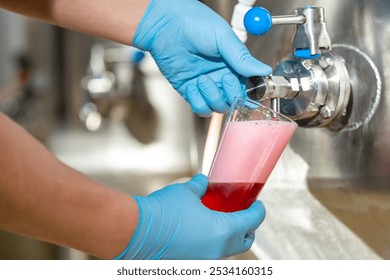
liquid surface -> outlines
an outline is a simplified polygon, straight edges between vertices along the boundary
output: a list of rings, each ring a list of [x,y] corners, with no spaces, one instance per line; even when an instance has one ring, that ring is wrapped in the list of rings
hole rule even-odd
[[[264,185],[263,183],[210,183],[206,192],[202,200],[203,204],[210,209],[225,212],[232,212],[241,210],[246,209],[255,201],[257,197]]]

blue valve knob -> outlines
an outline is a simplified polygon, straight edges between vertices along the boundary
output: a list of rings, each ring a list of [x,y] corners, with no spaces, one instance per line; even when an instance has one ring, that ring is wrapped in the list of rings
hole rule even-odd
[[[248,32],[253,35],[262,35],[269,31],[272,25],[272,18],[271,13],[267,10],[261,7],[255,7],[253,8],[252,8],[245,14],[244,19],[244,25],[247,31]]]

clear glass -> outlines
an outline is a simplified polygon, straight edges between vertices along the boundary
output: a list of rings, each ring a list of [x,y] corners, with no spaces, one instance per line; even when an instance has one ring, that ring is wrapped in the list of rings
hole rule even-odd
[[[236,211],[248,208],[256,199],[292,136],[297,126],[295,122],[288,118],[257,102],[242,98],[237,98],[232,106],[225,124],[225,128],[210,170],[209,177],[209,185],[205,195],[202,199],[203,204],[213,210],[228,212]]]

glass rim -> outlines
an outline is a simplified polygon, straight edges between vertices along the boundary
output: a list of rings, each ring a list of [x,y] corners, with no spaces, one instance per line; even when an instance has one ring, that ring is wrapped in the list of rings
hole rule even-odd
[[[229,114],[230,116],[233,111],[235,111],[233,109],[236,105],[237,103],[242,102],[246,102],[251,103],[261,108],[262,109],[269,111],[274,114],[280,117],[286,121],[293,123],[297,126],[298,126],[297,122],[283,114],[279,112],[278,112],[271,108],[264,105],[259,102],[246,97],[235,97],[231,106],[232,109]],[[259,108],[253,108],[253,110],[257,110]]]

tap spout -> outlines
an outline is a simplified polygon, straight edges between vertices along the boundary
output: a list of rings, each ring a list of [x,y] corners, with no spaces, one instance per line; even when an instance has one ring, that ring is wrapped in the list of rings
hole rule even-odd
[[[246,92],[249,98],[261,101],[269,99],[281,98],[286,99],[292,99],[298,94],[299,90],[299,82],[297,78],[293,78],[287,79],[282,76],[255,76],[249,78],[247,82],[247,88]]]

